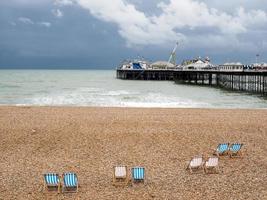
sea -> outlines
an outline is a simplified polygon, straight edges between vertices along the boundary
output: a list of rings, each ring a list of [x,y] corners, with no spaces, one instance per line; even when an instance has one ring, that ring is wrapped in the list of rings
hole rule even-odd
[[[122,80],[116,79],[116,70],[0,70],[0,105],[31,106],[89,106],[112,107],[144,107],[167,108],[267,108],[267,99],[261,96],[224,90],[216,88],[192,85],[177,84],[171,81],[150,81]]]

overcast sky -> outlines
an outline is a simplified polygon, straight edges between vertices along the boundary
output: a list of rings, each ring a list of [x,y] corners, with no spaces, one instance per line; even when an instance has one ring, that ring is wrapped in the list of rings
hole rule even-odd
[[[267,0],[131,0],[0,0],[0,68],[98,68],[114,68],[123,60],[127,58],[134,58],[141,56],[151,61],[162,60],[168,60],[169,55],[176,41],[180,41],[177,51],[177,62],[180,63],[184,59],[209,56],[213,63],[234,62],[240,61],[245,64],[255,62],[255,54],[260,54],[260,61],[267,62]]]

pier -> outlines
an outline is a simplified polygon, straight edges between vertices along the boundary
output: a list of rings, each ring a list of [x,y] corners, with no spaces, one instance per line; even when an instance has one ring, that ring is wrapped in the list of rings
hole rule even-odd
[[[156,80],[160,81],[165,80],[170,80],[174,81],[179,84],[180,83],[187,84],[204,85],[218,87],[225,89],[236,91],[240,91],[244,92],[260,94],[267,97],[267,71],[256,71],[252,70],[234,71],[206,70],[125,70],[117,69],[117,79],[138,80]]]
[[[117,77],[118,79],[137,80],[174,80],[174,70],[125,70],[117,69]]]

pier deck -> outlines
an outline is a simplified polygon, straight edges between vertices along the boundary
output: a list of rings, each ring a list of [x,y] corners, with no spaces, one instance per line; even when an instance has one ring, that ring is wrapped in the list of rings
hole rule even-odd
[[[117,69],[117,79],[138,80],[172,80],[178,83],[191,84],[202,85],[206,85],[220,87],[226,89],[238,91],[242,91],[251,93],[255,93],[267,96],[267,71],[254,71],[250,70],[238,71],[230,71],[208,70],[123,70]]]

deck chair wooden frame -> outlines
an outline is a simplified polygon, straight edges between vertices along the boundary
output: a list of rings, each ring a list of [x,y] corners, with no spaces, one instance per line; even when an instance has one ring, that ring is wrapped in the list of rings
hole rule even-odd
[[[218,145],[213,154],[217,156],[217,157],[225,155],[228,155],[229,151],[230,143],[222,143],[218,144]],[[222,152],[219,151],[219,149],[221,145],[226,145],[227,146],[226,150],[225,150]]]
[[[117,186],[122,185],[127,185],[129,181],[128,174],[128,170],[127,166],[123,165],[118,165],[113,167],[113,185]]]
[[[207,161],[206,161],[204,165],[204,169],[206,174],[211,173],[219,173],[219,157],[216,157],[212,156],[214,157],[209,157]]]
[[[78,192],[78,178],[76,173],[72,172],[66,172],[68,173],[63,173],[62,178],[62,192],[65,193],[73,193]],[[71,180],[72,183],[70,184],[70,180],[69,180],[65,177],[69,176]],[[73,183],[74,181],[76,184]]]
[[[146,178],[145,173],[145,168],[140,166],[135,166],[137,167],[133,167],[131,171],[132,173],[132,183],[145,183],[145,176]],[[143,170],[143,174],[142,178],[135,178],[134,175],[135,170],[136,170],[139,169]]]
[[[43,178],[44,176],[44,191],[52,191],[54,190],[58,192],[56,193],[60,193],[61,184],[60,179],[60,177],[58,173],[44,173]]]
[[[242,150],[243,143],[232,143],[229,148],[229,154],[230,158],[237,157],[242,157],[242,153],[241,148]],[[234,144],[235,145],[240,145],[240,148],[237,150],[233,149]]]
[[[201,155],[197,155],[193,157],[192,157],[188,164],[186,169],[188,169],[191,174],[195,171],[196,173],[199,170],[203,170],[204,173],[203,163],[204,164],[203,156]]]

